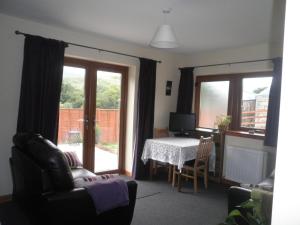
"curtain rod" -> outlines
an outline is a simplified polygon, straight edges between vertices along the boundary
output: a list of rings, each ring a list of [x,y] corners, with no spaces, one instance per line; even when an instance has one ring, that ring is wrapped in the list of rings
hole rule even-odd
[[[130,57],[140,59],[138,58],[143,58],[138,56],[122,53],[108,50],[107,50],[94,47],[92,47],[84,45],[74,43],[70,42],[66,42],[64,41],[66,44],[80,47],[96,50],[100,51],[105,52],[121,55]],[[15,32],[16,35],[20,35],[29,36],[29,35],[34,36],[34,35],[26,33],[21,32],[17,30]],[[158,63],[161,63],[161,61],[159,60],[152,60]]]
[[[229,65],[229,66],[233,64],[249,63],[254,62],[269,61],[273,60],[273,58],[268,58],[270,59],[260,59],[256,60],[240,61],[228,63],[215,64],[203,65],[195,66],[192,68],[198,68],[207,67],[216,66]],[[184,68],[180,68],[178,69],[182,69]]]

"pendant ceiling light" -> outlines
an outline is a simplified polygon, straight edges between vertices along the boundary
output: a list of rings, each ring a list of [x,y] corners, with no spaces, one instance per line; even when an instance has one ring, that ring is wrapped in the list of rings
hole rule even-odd
[[[151,46],[158,48],[175,48],[179,46],[177,42],[175,34],[172,28],[169,24],[166,23],[166,17],[171,11],[171,9],[167,9],[169,10],[163,10],[164,18],[164,24],[160,25],[157,30],[155,34],[150,43]]]

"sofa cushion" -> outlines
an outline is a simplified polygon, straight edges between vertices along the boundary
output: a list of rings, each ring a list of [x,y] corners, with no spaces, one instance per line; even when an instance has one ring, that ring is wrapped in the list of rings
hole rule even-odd
[[[74,186],[72,174],[69,166],[66,159],[63,154],[53,143],[48,140],[41,137],[40,135],[29,140],[26,145],[26,153],[31,156],[34,161],[42,168],[47,171],[52,182],[54,189],[59,191],[68,190],[72,189]]]
[[[71,168],[82,168],[82,166],[83,166],[78,157],[76,153],[77,152],[71,151],[67,151],[69,152],[63,152],[65,157],[66,157],[68,164],[70,167]]]
[[[74,184],[75,188],[84,187],[85,187],[96,184],[97,183],[101,183],[103,181],[112,179],[116,178],[120,178],[118,174],[103,174],[95,176],[90,176],[78,177],[75,179],[74,180]]]
[[[72,175],[74,180],[75,180],[79,178],[88,177],[96,176],[95,174],[83,168],[74,168],[76,169],[71,169]]]

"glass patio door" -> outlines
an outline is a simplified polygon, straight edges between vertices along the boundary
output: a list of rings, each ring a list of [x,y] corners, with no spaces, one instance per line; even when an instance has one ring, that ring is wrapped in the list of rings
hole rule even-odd
[[[96,103],[95,130],[94,164],[94,168],[95,172],[99,172],[110,171],[118,170],[119,166],[119,147],[120,125],[120,114],[121,92],[121,81],[122,75],[121,73],[111,72],[101,70],[97,70]]]
[[[69,58],[65,58],[65,62],[61,95],[58,140],[58,147],[63,151],[71,151],[75,152],[85,168],[98,173],[117,172],[121,173],[124,169],[124,147],[126,108],[127,74],[128,68],[119,66]]]
[[[83,163],[84,135],[84,120],[85,96],[85,87],[86,69],[84,68],[72,66],[64,66],[63,71],[63,79],[61,91],[59,118],[58,143],[58,147],[64,152],[75,152],[77,155],[81,163]]]

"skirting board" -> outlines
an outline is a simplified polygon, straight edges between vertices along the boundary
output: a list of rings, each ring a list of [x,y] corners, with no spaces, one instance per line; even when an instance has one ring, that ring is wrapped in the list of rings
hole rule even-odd
[[[2,195],[4,196],[0,196],[0,203],[2,203],[6,202],[11,201],[12,197],[11,195]]]

